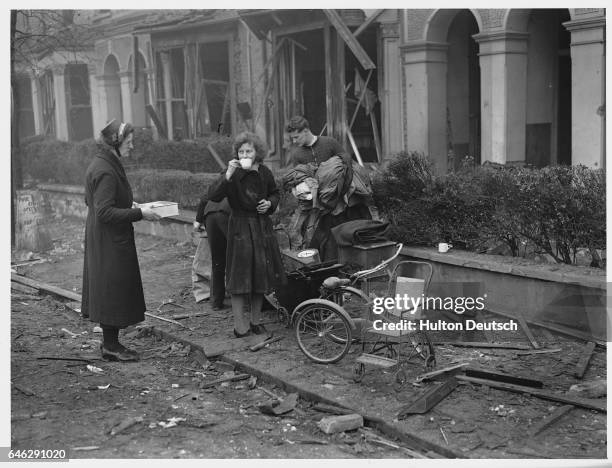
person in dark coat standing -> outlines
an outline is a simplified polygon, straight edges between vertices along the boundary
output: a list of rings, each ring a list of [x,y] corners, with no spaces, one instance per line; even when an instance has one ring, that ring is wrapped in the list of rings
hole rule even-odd
[[[272,173],[263,163],[263,158],[266,154],[265,145],[256,134],[244,131],[236,137],[234,144],[234,159],[229,162],[227,170],[209,188],[209,200],[219,202],[226,196],[231,208],[227,234],[226,277],[226,288],[231,294],[232,311],[234,316],[234,336],[241,337],[256,334],[267,334],[265,327],[261,324],[263,295],[275,287],[286,282],[285,275],[278,244],[269,215],[275,211],[280,200],[280,195]]]
[[[132,223],[144,219],[152,221],[161,218],[148,207],[139,208],[133,201],[133,194],[119,157],[128,157],[133,147],[133,127],[127,123],[117,123],[114,119],[102,129],[97,153],[87,169],[85,177],[85,199],[88,209],[86,222],[82,298],[82,316],[93,322],[98,322],[103,331],[103,342],[100,347],[103,358],[108,360],[131,361],[138,360],[138,354],[118,343],[119,330],[144,320],[145,304]]]
[[[225,290],[226,252],[228,223],[231,209],[226,198],[219,202],[208,200],[206,195],[201,198],[193,225],[195,230],[199,231],[203,225],[205,229],[212,263],[211,286],[211,302],[213,311],[226,309],[224,302]],[[194,276],[199,280],[201,276],[198,272],[199,268],[205,265],[206,245],[201,238],[194,257]],[[194,293],[199,282],[194,280]]]

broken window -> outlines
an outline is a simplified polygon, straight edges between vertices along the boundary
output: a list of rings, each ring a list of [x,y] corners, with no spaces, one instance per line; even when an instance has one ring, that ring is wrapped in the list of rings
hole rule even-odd
[[[67,106],[68,122],[69,139],[75,141],[84,140],[93,136],[93,128],[89,81],[88,68],[86,64],[67,64],[65,72],[66,102]]]
[[[195,108],[197,109],[196,131],[197,137],[212,132],[231,134],[232,130],[230,106],[231,106],[229,56],[228,41],[205,43],[199,45],[199,75],[200,79],[197,88]]]
[[[55,137],[56,135],[55,108],[55,100],[53,86],[53,73],[48,69],[41,77],[39,81],[40,86],[41,98],[42,124],[42,134]]]
[[[33,111],[31,83],[29,77],[22,77],[17,79],[18,108],[17,110],[19,126],[19,139],[36,134],[35,133],[34,116]]]
[[[166,105],[164,83],[164,76],[162,59],[160,51],[155,54],[156,59],[155,62],[155,69],[156,77],[155,81],[156,89],[156,106],[157,116],[164,128],[167,135],[168,121],[167,123]]]

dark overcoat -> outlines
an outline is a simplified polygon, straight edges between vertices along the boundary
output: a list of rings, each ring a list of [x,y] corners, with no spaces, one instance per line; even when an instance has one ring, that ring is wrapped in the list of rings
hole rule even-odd
[[[86,171],[85,184],[85,200],[88,207],[85,236],[85,253],[83,273],[82,304],[82,314],[89,317],[91,321],[120,328],[135,324],[144,320],[145,304],[132,223],[143,218],[139,208],[132,208],[133,194],[123,167],[118,158],[107,145],[99,144],[97,153]]]
[[[269,168],[260,163],[257,170],[247,171],[238,167],[228,182],[223,174],[209,187],[209,199],[218,202],[226,196],[232,211],[228,223],[226,265],[226,290],[233,294],[265,293],[287,282],[278,244],[269,215],[275,211],[281,198],[272,173]],[[259,214],[256,209],[257,203],[264,198],[271,202],[271,206],[265,214]]]

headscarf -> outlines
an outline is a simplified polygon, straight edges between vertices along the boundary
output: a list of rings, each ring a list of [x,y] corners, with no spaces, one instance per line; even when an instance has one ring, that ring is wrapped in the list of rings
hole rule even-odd
[[[128,135],[134,131],[134,128],[131,124],[122,122],[120,124],[115,118],[106,124],[106,126],[101,131],[101,137],[104,143],[112,147],[117,153],[120,156],[119,148]]]

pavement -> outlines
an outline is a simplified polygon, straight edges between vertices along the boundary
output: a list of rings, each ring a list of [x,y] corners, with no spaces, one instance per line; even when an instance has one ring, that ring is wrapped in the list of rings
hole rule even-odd
[[[580,434],[606,433],[605,413],[576,408],[566,418],[565,424],[558,424],[536,437],[529,437],[525,431],[556,410],[555,403],[527,395],[507,392],[463,382],[429,412],[398,419],[398,411],[435,386],[437,382],[418,382],[414,379],[425,371],[422,359],[406,367],[408,380],[399,393],[393,389],[393,374],[377,368],[369,368],[360,384],[352,379],[356,357],[362,352],[358,344],[339,363],[326,365],[313,363],[298,349],[293,330],[279,323],[267,327],[283,339],[254,352],[248,348],[262,339],[258,337],[234,338],[231,310],[212,311],[209,302],[196,304],[191,293],[190,269],[195,246],[186,242],[178,243],[149,236],[138,236],[137,243],[148,310],[158,316],[168,318],[178,314],[202,314],[172,323],[149,317],[140,327],[166,340],[181,342],[201,351],[211,360],[221,360],[285,390],[298,393],[304,400],[338,406],[363,415],[366,424],[428,458],[606,458],[605,436],[586,444]],[[534,327],[532,331],[545,348],[561,350],[549,353],[520,355],[512,349],[455,347],[447,342],[462,338],[455,334],[434,334],[433,339],[444,343],[436,345],[437,369],[463,362],[509,374],[540,377],[548,390],[564,394],[571,385],[578,382],[572,374],[584,343]],[[73,240],[64,240],[59,254],[48,254],[49,261],[22,268],[21,274],[79,293],[82,256],[78,243],[80,236],[73,233]],[[605,351],[597,348],[584,380],[606,376]],[[493,341],[529,345],[526,337],[492,335]],[[485,335],[477,331],[469,341],[486,341]],[[501,319],[484,313],[484,321]],[[269,321],[274,322],[276,313],[269,311]]]

